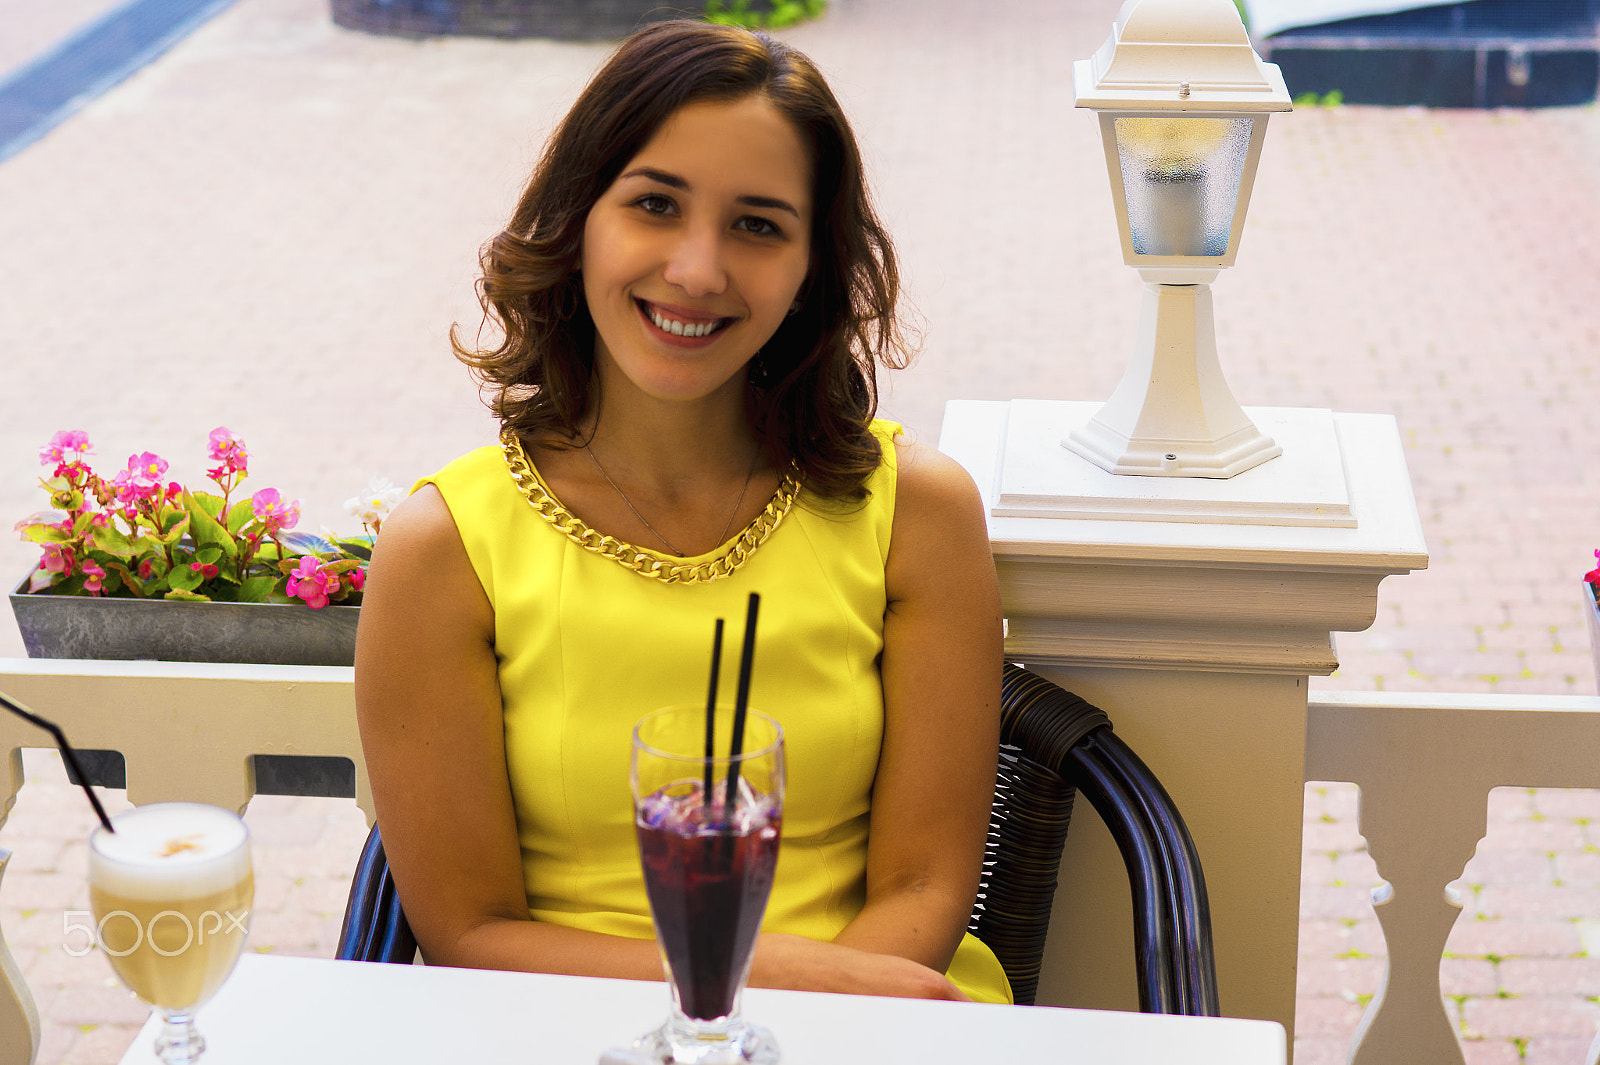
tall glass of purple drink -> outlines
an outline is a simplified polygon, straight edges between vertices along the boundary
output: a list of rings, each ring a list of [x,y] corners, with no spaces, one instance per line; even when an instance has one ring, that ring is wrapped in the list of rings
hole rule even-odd
[[[779,1060],[777,1045],[769,1031],[742,1019],[739,1005],[776,868],[784,791],[783,730],[768,716],[753,712],[746,715],[741,754],[730,755],[735,715],[730,707],[716,714],[709,757],[705,707],[658,710],[634,728],[631,775],[643,875],[672,998],[672,1012],[664,1026],[642,1038],[635,1047],[656,1061],[678,1065],[771,1065]]]

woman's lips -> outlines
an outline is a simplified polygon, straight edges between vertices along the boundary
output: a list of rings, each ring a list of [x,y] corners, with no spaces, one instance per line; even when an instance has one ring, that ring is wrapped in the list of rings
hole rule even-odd
[[[659,331],[676,338],[693,339],[702,339],[721,331],[735,320],[728,317],[696,317],[682,315],[676,312],[667,312],[643,299],[636,299],[636,303],[645,319]]]

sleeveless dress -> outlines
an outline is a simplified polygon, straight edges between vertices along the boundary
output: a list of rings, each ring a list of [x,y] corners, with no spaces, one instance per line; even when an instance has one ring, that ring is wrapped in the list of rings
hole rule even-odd
[[[818,500],[802,489],[786,515],[734,574],[707,583],[667,583],[646,577],[576,542],[600,539],[560,506],[529,461],[515,480],[510,454],[499,445],[476,449],[417,484],[433,483],[443,495],[494,613],[507,765],[515,806],[529,913],[536,920],[635,938],[654,935],[639,864],[628,777],[632,725],[666,704],[704,703],[715,618],[727,619],[722,692],[731,702],[748,593],[762,594],[749,706],[775,717],[785,729],[788,782],[776,880],[762,928],[832,941],[864,905],[870,798],[883,735],[883,696],[878,666],[886,601],[884,572],[895,505],[894,423],[873,423],[885,459],[867,483],[868,500],[849,506]],[[980,1001],[1011,1002],[1004,971],[988,947],[967,934],[947,974],[966,994]],[[713,561],[751,529],[708,555],[666,561],[690,566]],[[628,547],[651,563],[666,557]]]

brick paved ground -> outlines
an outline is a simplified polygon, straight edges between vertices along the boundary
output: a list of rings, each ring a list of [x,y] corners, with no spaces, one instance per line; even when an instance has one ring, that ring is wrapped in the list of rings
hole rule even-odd
[[[542,137],[606,49],[550,42],[398,41],[333,28],[323,0],[241,0],[164,57],[0,168],[0,515],[27,515],[43,502],[29,486],[35,450],[58,428],[88,429],[105,464],[151,448],[197,479],[208,429],[226,423],[251,443],[255,487],[275,486],[304,499],[307,525],[350,526],[339,505],[376,471],[405,482],[489,437],[490,425],[443,343],[450,321],[471,324],[474,249],[502,220]],[[1530,113],[1315,109],[1273,119],[1240,263],[1215,285],[1223,367],[1242,402],[1390,412],[1398,417],[1433,561],[1429,571],[1387,581],[1373,628],[1338,637],[1343,668],[1316,686],[1592,694],[1577,581],[1600,542],[1592,457],[1600,452],[1600,309],[1591,292],[1600,219],[1600,112],[1593,107]],[[947,398],[1105,397],[1131,347],[1139,284],[1119,262],[1095,123],[1070,108],[1070,58],[1088,54],[1105,34],[1117,1],[835,0],[827,19],[788,34],[823,65],[855,120],[925,328],[925,355],[887,395],[886,409],[932,440]],[[1595,793],[1498,791],[1490,832],[1463,878],[1466,906],[1443,969],[1472,1062],[1577,1065],[1600,1020],[1600,807]],[[41,1063],[115,1061],[141,1016],[97,960],[62,953],[61,911],[82,904],[84,811],[51,756],[39,755],[0,842],[18,853],[0,894],[0,920],[38,996],[49,1029]],[[1357,831],[1353,788],[1308,785],[1298,1061],[1335,1062],[1382,973],[1383,941],[1365,897],[1376,877]],[[297,874],[260,883],[253,948],[327,955],[362,825],[350,802],[258,798],[249,814],[265,867]],[[35,53],[112,0],[0,0],[0,71]],[[0,574],[20,578],[32,559],[24,545],[0,539]],[[0,656],[23,653],[10,617],[0,618]]]

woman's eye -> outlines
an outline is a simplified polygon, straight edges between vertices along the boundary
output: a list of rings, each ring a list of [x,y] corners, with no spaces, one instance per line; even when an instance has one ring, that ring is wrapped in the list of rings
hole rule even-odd
[[[670,213],[675,206],[669,198],[656,194],[648,194],[635,200],[633,205],[650,214],[661,215]]]
[[[782,236],[782,230],[775,224],[767,219],[754,216],[745,216],[736,223],[736,227],[745,232],[761,236]]]

